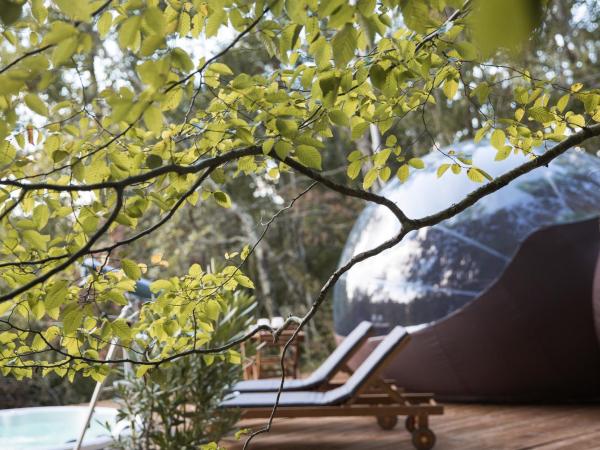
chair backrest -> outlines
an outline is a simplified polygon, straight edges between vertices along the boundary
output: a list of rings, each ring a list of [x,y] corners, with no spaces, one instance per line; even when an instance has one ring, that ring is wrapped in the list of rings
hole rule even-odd
[[[373,327],[372,323],[367,321],[362,321],[340,344],[318,368],[308,377],[307,382],[314,383],[326,381],[331,378],[350,357],[357,351],[360,346],[369,336]]]
[[[376,378],[394,356],[403,348],[404,344],[408,343],[410,336],[402,326],[396,326],[379,344],[357,369],[345,384],[326,393],[328,403],[338,403],[354,396],[371,381]]]

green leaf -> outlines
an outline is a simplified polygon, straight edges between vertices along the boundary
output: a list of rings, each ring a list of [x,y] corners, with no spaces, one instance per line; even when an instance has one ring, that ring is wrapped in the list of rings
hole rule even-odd
[[[416,169],[423,169],[425,166],[424,162],[419,158],[411,158],[408,162],[408,164],[412,167]]]
[[[235,280],[242,286],[249,289],[253,289],[256,287],[255,286],[251,279],[247,277],[244,275],[237,273],[234,277]]]
[[[380,167],[384,165],[387,161],[391,153],[391,149],[387,148],[389,149],[384,149],[380,151],[373,156],[373,161],[374,165]]]
[[[144,19],[148,25],[148,28],[151,33],[162,35],[165,31],[166,23],[165,17],[162,11],[158,7],[152,6],[154,7],[148,7],[144,13]]]
[[[328,114],[331,121],[335,124],[341,126],[349,127],[350,125],[350,120],[346,114],[343,111],[339,110],[331,110]]]
[[[40,98],[37,94],[29,93],[24,98],[26,105],[33,111],[43,116],[48,116],[48,108],[44,102]]]
[[[340,77],[329,76],[319,80],[319,85],[321,89],[323,96],[323,104],[327,107],[333,106],[337,98],[339,88],[340,84]]]
[[[191,277],[197,278],[201,277],[203,272],[201,267],[199,263],[195,263],[190,266],[188,273]]]
[[[447,79],[444,84],[443,89],[443,91],[446,96],[449,100],[451,100],[455,97],[458,90],[459,85],[457,81],[454,79]]]
[[[314,54],[315,60],[319,69],[324,69],[330,66],[330,62],[332,55],[332,48],[328,41],[321,37],[315,42],[311,45],[312,53]]]
[[[205,310],[208,317],[213,321],[218,319],[220,311],[220,307],[219,303],[215,300],[210,300],[206,303],[205,308]]]
[[[60,306],[66,301],[68,294],[68,282],[65,280],[59,280],[52,285],[52,287],[48,290],[45,301],[45,305],[47,310],[51,310]]]
[[[150,284],[150,288],[151,292],[155,293],[155,294],[162,290],[170,290],[173,286],[171,282],[170,281],[161,279],[162,280],[157,280],[153,282]]]
[[[567,118],[567,122],[571,125],[575,125],[582,128],[585,127],[585,119],[582,115],[576,114],[575,115],[571,115]]]
[[[24,230],[23,235],[24,239],[33,247],[38,250],[42,251],[46,251],[47,247],[47,243],[50,241],[50,237],[46,235],[43,235],[38,232],[34,230]]]
[[[140,378],[144,376],[147,372],[153,368],[155,367],[151,365],[141,365],[137,367],[136,372],[136,377]]]
[[[296,0],[285,0],[285,9],[287,13],[289,18],[293,21],[297,23],[303,23],[307,20],[306,1]]]
[[[475,182],[480,183],[484,182],[486,178],[486,177],[483,172],[479,169],[472,167],[467,170],[467,175],[469,179]]]
[[[131,47],[135,42],[137,37],[140,32],[142,16],[135,15],[128,18],[121,24],[118,34],[118,41],[121,48],[125,49]]]
[[[5,166],[13,162],[13,161],[16,156],[16,150],[13,145],[11,145],[9,141],[5,140],[6,141],[0,142],[0,167]]]
[[[518,108],[515,112],[515,119],[520,122],[521,121],[523,117],[525,112],[524,109],[520,108]]]
[[[356,120],[356,116],[354,116],[352,122],[352,132],[351,136],[353,140],[357,139],[363,136],[367,130],[368,130],[370,125],[369,123],[364,121],[360,121],[360,119]]]
[[[423,0],[404,0],[401,5],[402,16],[407,27],[418,32],[418,33],[425,34],[433,28],[438,28],[439,24],[431,18],[429,6],[428,2],[424,2]]]
[[[285,137],[292,138],[297,134],[298,130],[298,126],[296,122],[292,120],[280,119],[276,119],[276,125],[277,129],[281,135]]]
[[[568,103],[570,99],[570,95],[568,94],[564,95],[559,99],[559,100],[556,105],[559,112],[563,112],[568,104]]]
[[[408,179],[410,172],[409,167],[407,164],[403,164],[398,170],[396,176],[397,174],[397,178],[402,182],[404,182]]]
[[[480,104],[484,104],[487,100],[489,96],[491,89],[487,83],[483,82],[479,84],[478,84],[476,88],[472,90],[470,96],[473,97],[473,96],[477,98],[477,99]]]
[[[151,169],[154,169],[159,167],[162,166],[163,162],[162,158],[160,156],[153,154],[151,154],[146,157],[146,166]]]
[[[46,347],[47,344],[45,342],[39,334],[36,334],[32,342],[31,347],[34,351],[38,352],[42,350]]]
[[[145,37],[140,48],[140,54],[143,56],[149,56],[153,54],[158,48],[162,48],[166,46],[166,42],[164,36],[160,35],[150,35]],[[177,90],[173,90],[166,94],[168,95],[173,93]]]
[[[472,40],[480,49],[485,59],[489,56],[497,53],[500,48],[507,49],[514,54],[526,43],[532,33],[539,25],[543,17],[546,1],[536,0],[532,1],[514,0],[486,0],[473,3],[473,8],[469,15],[469,23],[471,30]]]
[[[62,12],[71,19],[75,21],[89,22],[91,18],[91,14],[93,10],[93,8],[89,0],[54,0],[54,1]]]
[[[348,62],[353,58],[357,45],[357,32],[352,24],[346,24],[334,37],[332,41],[333,55],[336,66],[341,67],[345,67]]]
[[[374,183],[378,176],[378,172],[376,168],[371,168],[366,174],[363,180],[363,189],[366,190],[370,188]]]
[[[105,38],[109,32],[112,24],[112,13],[109,11],[105,11],[100,17],[97,23],[97,29],[99,34],[101,38]]]
[[[583,84],[581,83],[576,83],[571,86],[571,91],[577,93],[575,92],[579,92],[583,87]]]
[[[221,63],[213,63],[208,67],[210,71],[224,75],[233,75],[233,73],[231,69],[225,64]]]
[[[444,163],[439,166],[437,170],[437,177],[439,178],[449,169],[450,165],[451,164]]]
[[[162,113],[158,107],[150,106],[144,111],[143,116],[144,123],[148,129],[156,135],[160,135],[163,125],[163,117]]]
[[[225,208],[230,208],[232,205],[231,200],[228,194],[224,192],[218,191],[213,194],[216,203]]]
[[[47,225],[50,214],[47,204],[38,204],[34,209],[32,218],[38,230],[41,230]]]
[[[291,144],[286,141],[285,141],[279,140],[281,141],[277,141],[274,145],[275,152],[280,159],[285,160],[293,148]]]
[[[227,16],[223,6],[222,7],[216,6],[216,8],[208,17],[205,30],[206,38],[211,37],[217,34],[219,29],[223,24],[226,20]],[[218,3],[214,4],[218,5]]]
[[[123,293],[116,290],[112,290],[105,292],[106,298],[112,302],[118,305],[124,306],[128,304],[129,303],[125,296],[124,297]]]
[[[376,11],[376,0],[358,0],[357,5],[357,7],[359,11],[363,16],[368,17],[373,16]]]
[[[70,37],[72,37],[78,34],[78,30],[72,25],[68,23],[60,21],[54,21],[51,25],[51,29],[44,37],[42,41],[42,45],[48,45],[57,44],[62,41]]]
[[[295,49],[299,40],[300,33],[302,29],[302,25],[295,24],[291,24],[286,26],[281,34],[281,37],[279,43],[279,47],[280,57],[283,62],[288,62],[287,52]]]
[[[271,138],[263,142],[262,146],[263,154],[268,155],[271,151],[275,143],[275,140]]]
[[[490,141],[492,146],[498,150],[502,150],[505,144],[506,140],[506,136],[503,130],[497,129],[492,132]]]
[[[321,170],[322,158],[320,152],[314,147],[307,145],[299,145],[296,149],[296,155],[301,163],[305,166],[311,168]]]
[[[78,45],[79,38],[75,36],[66,39],[60,42],[55,48],[52,54],[52,62],[55,67],[61,66],[69,61],[77,49]]]
[[[12,1],[7,0],[3,0],[0,4],[0,19],[4,25],[10,25],[17,21],[20,17],[22,12],[23,5]]]
[[[48,11],[44,4],[44,0],[31,0],[31,7],[32,13],[34,17],[38,22],[43,23],[46,19],[48,15]]]
[[[504,146],[500,151],[499,149],[495,157],[495,161],[501,161],[505,159],[510,155],[512,151],[512,147],[510,146]]]
[[[478,57],[476,47],[471,43],[467,41],[455,43],[457,51],[461,54],[462,59],[467,60],[474,60]]]
[[[555,118],[553,114],[545,107],[540,106],[538,107],[534,107],[529,109],[529,115],[536,121],[542,123],[552,122]]]
[[[379,170],[379,177],[382,181],[387,182],[389,179],[391,175],[391,168],[387,166],[384,167]]]
[[[133,280],[137,280],[141,278],[142,275],[141,270],[137,263],[129,259],[121,259],[121,265],[123,270],[127,277]]]
[[[63,329],[65,335],[70,335],[74,333],[78,329],[81,324],[83,316],[83,309],[75,308],[66,314],[63,319]]]
[[[487,133],[489,131],[489,127],[485,127],[478,129],[476,133],[475,132],[474,141],[475,143],[479,143]]]
[[[241,364],[242,360],[241,355],[240,353],[234,350],[231,349],[227,351],[228,361],[232,364]],[[296,1],[298,0],[294,0],[292,1]]]
[[[353,180],[357,178],[357,177],[360,173],[362,166],[362,162],[361,160],[357,160],[352,162],[352,163],[348,165],[347,172],[348,177]]]
[[[191,19],[188,13],[184,11],[183,10],[180,14],[178,28],[177,30],[180,36],[183,37],[187,36],[191,29]]]
[[[118,318],[111,323],[111,328],[116,336],[123,342],[127,342],[131,340],[132,336],[132,331],[124,318]]]

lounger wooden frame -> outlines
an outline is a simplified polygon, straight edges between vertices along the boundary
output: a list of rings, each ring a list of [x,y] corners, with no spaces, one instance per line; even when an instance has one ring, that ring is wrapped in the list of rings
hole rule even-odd
[[[431,393],[406,393],[391,382],[382,379],[381,374],[386,364],[380,364],[377,368],[368,374],[364,381],[351,397],[339,405],[278,406],[275,417],[281,418],[351,416],[375,416],[380,427],[385,430],[393,429],[398,421],[397,416],[406,416],[405,424],[406,428],[411,434],[414,447],[419,450],[428,450],[434,447],[436,437],[429,427],[429,415],[440,415],[444,413],[444,407],[436,402]],[[253,407],[241,408],[243,418],[268,418],[272,412],[272,407]],[[386,358],[393,359],[408,343],[408,337],[398,344]]]

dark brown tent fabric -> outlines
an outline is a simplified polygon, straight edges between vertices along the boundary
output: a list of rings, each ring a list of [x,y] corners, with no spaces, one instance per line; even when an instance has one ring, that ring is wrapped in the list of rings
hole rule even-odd
[[[597,263],[596,264],[596,268],[593,286],[593,300],[594,318],[596,333],[600,343],[600,250],[599,250]],[[600,222],[599,227],[600,229]]]
[[[553,226],[534,233],[525,241],[505,271],[491,287],[476,299],[451,315],[412,334],[412,341],[390,366],[385,376],[396,380],[397,384],[411,391],[435,392],[439,398],[449,400],[519,402],[526,401],[560,401],[600,399],[600,234],[598,218],[577,223]],[[368,355],[378,340],[372,338],[351,363],[355,366]]]

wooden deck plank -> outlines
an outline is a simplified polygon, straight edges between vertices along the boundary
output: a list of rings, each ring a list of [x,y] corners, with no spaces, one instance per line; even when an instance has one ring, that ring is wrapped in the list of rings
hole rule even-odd
[[[446,415],[430,417],[431,427],[437,435],[436,450],[600,450],[600,405],[526,406],[446,404]],[[257,437],[250,448],[258,450],[273,450],[277,449],[304,450],[330,449],[335,450],[412,450],[409,433],[404,430],[402,419],[394,431],[382,431],[371,417],[336,418],[277,419],[271,432]],[[229,450],[238,450],[242,448],[242,443],[227,439],[221,444]],[[256,428],[264,424],[264,420],[247,420],[240,423],[242,427]]]

